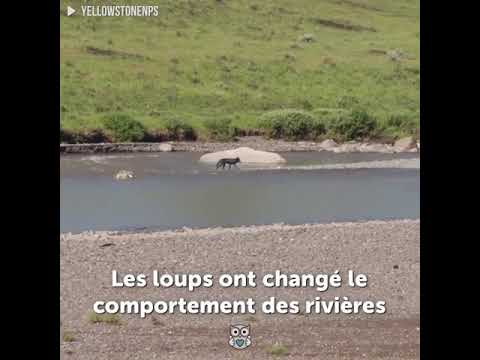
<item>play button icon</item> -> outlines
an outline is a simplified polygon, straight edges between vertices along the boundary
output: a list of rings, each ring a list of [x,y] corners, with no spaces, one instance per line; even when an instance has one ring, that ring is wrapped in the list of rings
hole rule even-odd
[[[76,11],[75,9],[69,6],[67,8],[67,16],[69,16],[73,15]]]

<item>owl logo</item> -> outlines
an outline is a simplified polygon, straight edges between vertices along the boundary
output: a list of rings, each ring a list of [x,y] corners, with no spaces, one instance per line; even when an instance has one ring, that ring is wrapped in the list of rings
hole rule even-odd
[[[237,324],[230,326],[230,336],[229,343],[233,348],[241,350],[246,348],[251,345],[250,326],[246,325]]]

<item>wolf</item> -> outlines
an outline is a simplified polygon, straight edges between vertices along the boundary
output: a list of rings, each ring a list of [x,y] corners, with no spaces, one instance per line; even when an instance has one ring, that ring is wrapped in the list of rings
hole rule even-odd
[[[239,157],[235,158],[224,158],[219,160],[216,165],[216,169],[219,169],[221,166],[223,170],[227,164],[229,165],[229,169],[231,169],[232,164],[233,165],[238,168],[238,167],[236,164],[241,162]]]

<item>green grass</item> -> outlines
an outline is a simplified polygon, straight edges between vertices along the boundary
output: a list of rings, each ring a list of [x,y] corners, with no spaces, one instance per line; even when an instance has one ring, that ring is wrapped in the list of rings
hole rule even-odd
[[[282,344],[277,343],[275,344],[274,344],[267,349],[267,351],[270,355],[277,356],[285,356],[289,355],[289,351],[287,347],[286,346]]]
[[[258,320],[256,316],[252,315],[249,315],[245,317],[245,321],[248,322],[257,322]]]
[[[74,342],[76,339],[72,333],[67,331],[65,332],[64,332],[62,337],[64,342]]]
[[[384,131],[393,136],[402,135],[412,131],[410,126],[402,126],[387,120],[397,113],[408,118],[418,127],[419,115],[419,0],[352,0],[347,2],[336,0],[239,0],[218,2],[214,0],[143,0],[142,5],[160,5],[159,17],[118,18],[84,17],[79,14],[82,0],[61,0],[61,126],[67,131],[84,131],[103,128],[102,118],[111,113],[124,113],[139,121],[150,131],[163,130],[169,120],[176,119],[189,123],[201,137],[209,135],[205,123],[228,115],[232,120],[232,126],[242,129],[258,128],[258,119],[264,112],[284,108],[292,108],[309,111],[319,108],[362,108],[377,119]],[[400,61],[392,61],[384,52],[400,48],[407,56]],[[68,4],[77,9],[77,14],[71,17],[64,16]],[[308,42],[299,39],[306,33],[314,34],[314,41]],[[123,0],[112,4],[137,4],[133,1]]]
[[[91,323],[95,324],[100,323],[104,323],[114,325],[120,325],[121,321],[120,317],[116,314],[98,314],[94,312],[91,312],[88,317],[88,321]]]

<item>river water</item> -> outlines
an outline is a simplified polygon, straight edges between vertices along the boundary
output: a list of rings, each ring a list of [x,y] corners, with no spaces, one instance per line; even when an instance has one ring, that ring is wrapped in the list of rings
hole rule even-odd
[[[61,232],[76,232],[91,230],[170,229],[184,227],[235,226],[284,222],[291,224],[379,219],[419,218],[419,170],[414,168],[321,169],[322,166],[382,161],[418,159],[418,154],[369,154],[365,153],[341,154],[326,152],[285,153],[287,164],[280,168],[257,168],[240,164],[240,169],[216,171],[214,165],[198,163],[200,153],[166,153],[123,154],[107,155],[71,155],[61,156],[61,228]],[[113,176],[121,169],[133,170],[138,177],[131,181],[116,181]]]

